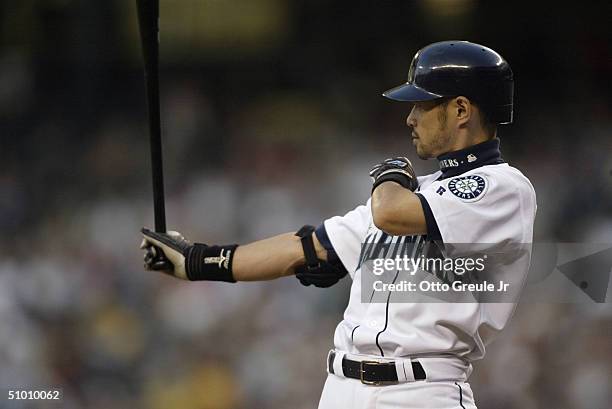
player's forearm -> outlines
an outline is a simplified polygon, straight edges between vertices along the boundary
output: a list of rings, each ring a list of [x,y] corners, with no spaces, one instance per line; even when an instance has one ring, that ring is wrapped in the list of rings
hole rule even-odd
[[[233,275],[236,281],[249,281],[268,280],[292,274],[296,266],[303,262],[304,257],[299,238],[292,233],[286,233],[244,245],[239,246],[236,250],[233,262]]]
[[[425,217],[422,206],[419,199],[416,194],[394,182],[387,182],[377,186],[372,195],[371,205],[374,224],[380,229],[390,234],[399,236],[408,235],[426,234],[427,230]]]
[[[237,247],[233,262],[233,276],[236,281],[252,281],[269,280],[293,274],[297,266],[304,264],[305,257],[300,240],[294,233],[286,233]],[[326,259],[326,252],[313,234],[313,239],[317,256],[321,259]]]

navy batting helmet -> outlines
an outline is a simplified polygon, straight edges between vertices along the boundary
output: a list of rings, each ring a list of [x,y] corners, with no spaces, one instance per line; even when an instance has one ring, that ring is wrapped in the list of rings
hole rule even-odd
[[[431,44],[418,51],[413,58],[406,83],[385,92],[383,96],[394,100],[414,102],[432,100],[445,97],[465,96],[481,108],[493,122],[500,124],[512,123],[513,117],[513,98],[514,84],[512,71],[506,60],[495,51],[487,47],[466,41],[445,41]]]

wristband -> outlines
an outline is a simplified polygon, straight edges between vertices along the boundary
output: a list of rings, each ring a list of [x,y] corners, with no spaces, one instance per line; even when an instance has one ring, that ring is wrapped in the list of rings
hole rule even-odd
[[[215,281],[236,282],[233,276],[232,269],[232,264],[236,248],[239,246],[236,244],[220,246],[208,246],[200,243],[196,243],[187,250],[185,257],[185,268],[188,279],[192,281],[198,281],[202,280]]]

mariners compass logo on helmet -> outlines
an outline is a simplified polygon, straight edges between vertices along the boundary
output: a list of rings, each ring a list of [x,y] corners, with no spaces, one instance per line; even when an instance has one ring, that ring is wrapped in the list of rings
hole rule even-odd
[[[479,199],[486,190],[487,186],[486,178],[478,175],[468,175],[470,176],[457,177],[450,180],[448,184],[449,190],[456,196],[465,201],[475,201]]]

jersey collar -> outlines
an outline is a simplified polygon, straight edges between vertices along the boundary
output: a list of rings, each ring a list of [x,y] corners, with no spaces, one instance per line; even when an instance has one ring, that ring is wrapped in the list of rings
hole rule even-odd
[[[494,164],[504,163],[499,147],[500,143],[499,139],[495,138],[494,139],[456,151],[446,153],[437,157],[442,174],[438,180],[456,176],[478,167]]]

